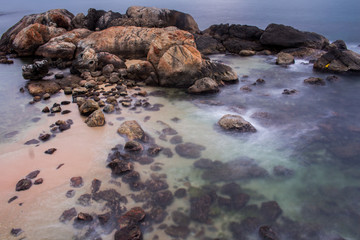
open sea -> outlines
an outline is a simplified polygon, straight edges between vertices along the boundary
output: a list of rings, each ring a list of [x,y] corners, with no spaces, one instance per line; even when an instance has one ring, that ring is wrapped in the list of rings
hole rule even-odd
[[[253,231],[244,237],[235,234],[234,225],[257,215],[254,209],[260,209],[263,202],[276,201],[283,212],[275,227],[280,232],[285,229],[304,233],[297,239],[332,240],[339,239],[360,240],[360,74],[337,74],[339,81],[327,82],[325,86],[305,86],[303,80],[309,77],[320,77],[326,79],[330,74],[314,72],[310,63],[297,59],[295,64],[288,67],[276,66],[274,56],[243,57],[227,55],[212,55],[210,59],[228,64],[239,74],[239,84],[224,86],[219,94],[202,96],[189,96],[181,90],[165,89],[166,95],[149,97],[151,102],[165,105],[159,112],[126,112],[134,119],[161,145],[172,150],[175,154],[171,159],[161,155],[155,159],[162,167],[161,173],[167,174],[169,189],[173,191],[180,187],[202,188],[212,186],[219,196],[223,196],[219,189],[229,182],[205,169],[193,168],[195,160],[183,158],[175,153],[175,145],[170,143],[170,139],[159,139],[159,132],[165,124],[176,130],[183,140],[204,146],[201,157],[222,162],[219,172],[237,168],[236,161],[246,159],[256,166],[266,170],[267,176],[259,178],[234,177],[230,182],[235,182],[241,186],[242,191],[250,196],[247,210],[236,211],[218,206],[211,217],[211,225],[191,221],[189,226],[191,230],[187,239],[260,239]],[[86,15],[88,8],[104,9],[124,13],[129,6],[135,5],[174,9],[191,14],[202,31],[213,24],[228,23],[258,26],[264,30],[270,22],[289,25],[301,30],[320,33],[332,41],[343,39],[350,49],[360,53],[360,1],[352,0],[335,1],[315,0],[292,1],[278,0],[170,1],[127,1],[103,0],[73,1],[17,0],[2,5],[0,12],[0,30],[1,34],[27,14],[37,13],[56,8],[64,8],[75,14],[82,12]],[[15,59],[13,65],[0,65],[0,145],[15,143],[28,131],[42,123],[41,104],[29,105],[31,98],[28,93],[22,93],[18,90],[26,84],[21,74],[21,66],[30,59]],[[78,192],[73,201],[63,197],[69,185],[67,180],[63,185],[51,190],[38,201],[38,208],[18,218],[19,227],[24,227],[24,239],[96,239],[94,235],[86,235],[86,229],[58,223],[59,214],[73,204],[90,186]],[[242,136],[225,134],[216,127],[217,122],[224,114],[239,114],[254,125],[258,131],[251,135]],[[93,163],[94,168],[87,173],[86,179],[98,178],[111,183],[111,176],[105,166],[108,151],[99,150]],[[113,127],[107,125],[102,138],[103,145],[109,150],[121,141],[113,135],[120,123],[117,116],[110,116],[107,121],[115,123]],[[163,223],[174,225],[171,212],[177,210],[189,216],[190,207],[189,198],[175,200],[167,209],[168,215]],[[6,216],[0,212],[0,239],[19,239],[10,236],[10,231],[16,222],[7,225]],[[144,239],[171,239],[156,223],[152,230],[144,233]],[[289,169],[288,176],[278,176],[273,172],[276,165]],[[101,229],[96,229],[102,239],[113,239],[113,235]],[[289,96],[281,94],[284,89],[296,89],[297,93]],[[102,213],[102,208],[94,203],[89,208],[96,213]],[[6,148],[0,148],[0,162],[5,160]],[[142,173],[148,177],[151,171],[148,166],[142,166]],[[259,78],[266,80],[264,85],[251,85]],[[43,217],[49,215],[49,210],[57,214],[45,222]],[[251,93],[239,89],[245,85],[251,87]],[[284,233],[279,239],[294,240]],[[151,119],[145,123],[142,119],[151,114]],[[129,206],[136,205],[129,196]],[[151,87],[148,92],[160,90]],[[112,183],[103,187],[114,187]],[[174,123],[173,118],[181,119]]]

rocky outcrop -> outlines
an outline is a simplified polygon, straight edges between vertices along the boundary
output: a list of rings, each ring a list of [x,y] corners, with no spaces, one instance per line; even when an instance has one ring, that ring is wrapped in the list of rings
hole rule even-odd
[[[55,10],[50,10],[44,13],[38,14],[34,14],[28,15],[24,17],[17,23],[5,32],[2,36],[0,40],[0,51],[11,52],[12,48],[12,44],[18,33],[29,26],[36,23],[49,27],[56,28],[61,28],[66,30],[70,30],[73,28],[70,20],[74,17],[72,13],[64,9],[53,9]]]
[[[282,49],[289,48],[306,47],[318,49],[322,49],[329,45],[329,41],[323,36],[316,33],[300,31],[292,27],[279,24],[269,24],[260,38],[260,43],[263,45]]]
[[[318,58],[314,64],[314,69],[332,72],[346,72],[350,71],[359,72],[360,70],[360,54],[354,52],[350,50],[347,50],[346,45],[340,43],[338,44],[330,44],[330,50],[319,58]]]
[[[91,31],[84,29],[76,29],[69,32],[67,32],[57,37],[52,38],[49,42],[41,46],[36,50],[35,55],[41,56],[47,58],[56,58],[69,59],[73,59],[75,52],[77,43],[82,39],[90,35]]]
[[[12,43],[12,47],[19,56],[29,56],[33,55],[38,47],[44,44],[52,38],[61,35],[67,31],[63,28],[49,27],[45,25],[39,23],[35,23],[21,30],[15,37]]]
[[[195,83],[187,89],[187,92],[190,93],[194,94],[209,93],[214,93],[219,91],[219,87],[216,81],[210,78],[206,77],[195,81]]]
[[[228,115],[224,115],[218,122],[218,123],[223,129],[228,130],[236,131],[241,132],[256,132],[255,126],[254,128],[252,125],[252,124],[243,119],[241,116],[237,115],[233,115],[227,114]]]

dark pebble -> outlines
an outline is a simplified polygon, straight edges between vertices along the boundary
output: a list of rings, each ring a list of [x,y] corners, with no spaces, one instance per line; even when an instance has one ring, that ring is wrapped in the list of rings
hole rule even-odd
[[[23,179],[19,181],[16,185],[16,191],[21,191],[28,190],[32,185],[32,184],[31,180],[27,179]]]
[[[149,116],[147,116],[144,118],[144,122],[148,122],[146,121],[150,120],[151,117]]]
[[[19,196],[15,196],[11,198],[8,200],[8,203],[10,203],[19,198],[17,197]]]
[[[72,219],[77,216],[77,212],[75,208],[70,208],[72,209],[65,210],[61,216],[60,215],[59,221],[62,222],[70,221]]]
[[[3,136],[6,138],[11,138],[18,134],[20,132],[16,131],[11,132],[7,133]]]
[[[48,141],[51,137],[51,135],[47,133],[45,134],[40,134],[39,138],[38,139],[45,142],[46,141]]]
[[[32,172],[27,175],[26,178],[33,179],[37,177],[40,172],[40,170],[36,170]]]
[[[39,142],[39,141],[35,139],[32,139],[30,140],[26,142],[25,141],[25,145],[27,145],[38,144]]]
[[[65,195],[67,198],[71,198],[75,196],[75,190],[70,190],[68,191],[67,191]]]
[[[50,111],[49,107],[47,106],[43,108],[42,111],[44,113],[49,113]]]
[[[39,185],[43,183],[43,178],[38,178],[40,179],[35,180],[34,185]]]
[[[101,185],[101,181],[97,179],[93,179],[91,187],[91,193],[93,194],[99,191]]]
[[[60,163],[56,169],[57,169],[57,170],[63,166],[65,164],[63,163],[61,165]]]
[[[171,158],[173,157],[173,153],[170,148],[166,148],[162,150],[162,155],[163,153],[166,157]]]
[[[71,113],[71,111],[69,110],[64,110],[60,113],[63,115]]]
[[[72,177],[70,180],[70,186],[72,187],[79,188],[83,186],[83,181],[82,177],[78,176],[79,177]]]
[[[176,122],[176,123],[180,121],[180,119],[176,117],[175,117],[171,119],[171,121]]]
[[[46,149],[45,154],[50,154],[50,155],[54,153],[57,149],[55,148],[51,148],[47,150]]]
[[[16,237],[20,235],[23,231],[23,230],[19,228],[15,229],[13,227],[10,233],[14,236]]]
[[[68,105],[72,102],[68,101],[63,101],[62,100],[61,105]]]

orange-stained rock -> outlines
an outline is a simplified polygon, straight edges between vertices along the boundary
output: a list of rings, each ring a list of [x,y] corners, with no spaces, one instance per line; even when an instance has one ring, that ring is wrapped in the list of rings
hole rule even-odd
[[[66,30],[62,28],[50,27],[37,23],[35,23],[21,30],[16,36],[12,44],[15,51],[21,56],[28,56],[33,55],[37,48],[42,45],[48,41],[52,38],[63,34]]]
[[[35,55],[42,56],[48,58],[53,58],[72,59],[74,56],[76,48],[76,44],[82,39],[86,37],[91,34],[91,31],[86,29],[75,29],[53,38],[48,42],[37,49]]]

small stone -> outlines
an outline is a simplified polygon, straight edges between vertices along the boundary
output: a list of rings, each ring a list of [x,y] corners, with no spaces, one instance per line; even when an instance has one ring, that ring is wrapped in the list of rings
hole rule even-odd
[[[62,109],[61,108],[59,105],[55,105],[57,106],[53,106],[50,110],[52,114],[53,113],[61,112]]]
[[[73,92],[71,87],[65,87],[64,90],[64,94],[67,95],[71,95]]]
[[[61,164],[60,163],[56,169],[57,169],[57,170],[61,168],[63,165],[64,167],[64,163]]]
[[[40,134],[39,138],[38,139],[44,142],[49,140],[51,137],[51,135],[47,133],[48,134]]]
[[[282,93],[282,94],[287,95],[289,95],[297,93],[297,90],[293,89],[292,90],[284,89]]]
[[[27,145],[38,144],[39,142],[39,141],[35,139],[32,139],[30,140],[26,142],[25,141],[25,145]]]
[[[40,170],[36,170],[32,172],[27,175],[26,178],[31,179],[33,179],[37,177],[40,172]]]
[[[101,185],[101,181],[97,179],[94,179],[92,182],[91,189],[91,193],[93,194],[99,191]]]
[[[63,115],[71,113],[71,111],[69,110],[64,110],[60,113]]]
[[[43,96],[43,100],[47,100],[50,99],[51,95],[49,93],[45,93]]]
[[[61,71],[60,73],[56,73],[55,75],[55,79],[60,79],[64,78],[64,75]]]
[[[15,200],[18,199],[18,196],[13,196],[15,197],[11,197],[8,201],[9,204]]]
[[[304,83],[312,85],[321,85],[321,86],[325,85],[325,81],[323,79],[314,77],[311,77],[306,79],[305,78]]]
[[[178,189],[174,192],[174,196],[177,198],[184,198],[187,194],[186,189],[184,188],[180,188]]]
[[[170,143],[173,144],[179,144],[183,142],[183,140],[181,136],[177,135],[178,136],[175,136],[170,139]]]
[[[50,155],[54,153],[57,149],[55,148],[50,148],[44,152],[47,154],[51,154]]]
[[[40,178],[34,181],[34,185],[39,185],[43,183],[43,178]]]
[[[83,181],[82,177],[78,176],[80,177],[72,177],[70,180],[70,186],[72,187],[79,188],[83,186]]]
[[[143,150],[143,146],[138,142],[134,141],[129,141],[125,143],[124,149],[127,151],[134,152],[138,152]]]
[[[49,107],[47,106],[43,108],[42,112],[47,113],[51,112],[50,111]]]
[[[115,111],[115,109],[114,105],[110,104],[109,104],[105,106],[103,110],[105,113],[111,113]]]
[[[65,195],[67,198],[71,198],[75,196],[75,190],[70,190],[68,191],[67,191]]]
[[[62,222],[70,221],[72,219],[77,216],[77,212],[75,208],[70,208],[72,209],[65,210],[61,216],[60,215],[59,221]]]
[[[273,230],[271,227],[267,226],[261,226],[259,229],[259,233],[260,237],[264,240],[277,240],[279,239],[277,235]]]
[[[10,233],[14,236],[16,237],[20,235],[23,231],[23,230],[19,228],[15,229],[13,227]]]

